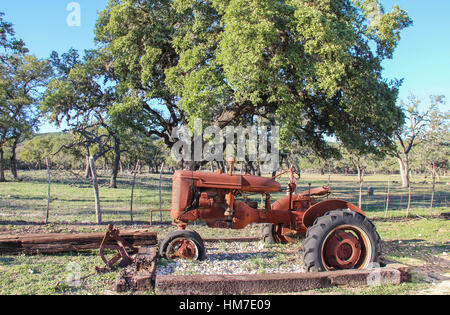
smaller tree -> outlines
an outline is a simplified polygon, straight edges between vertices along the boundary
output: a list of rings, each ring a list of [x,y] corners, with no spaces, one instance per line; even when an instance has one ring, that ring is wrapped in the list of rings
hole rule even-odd
[[[9,145],[11,149],[11,169],[13,177],[17,179],[16,149],[19,142],[32,134],[38,127],[40,115],[37,106],[42,94],[42,90],[46,85],[51,74],[51,70],[47,60],[38,60],[35,56],[15,54],[5,57],[0,67],[0,87],[3,100],[0,105],[1,118],[0,119],[0,156],[5,145]],[[0,181],[5,181],[3,167],[0,167]],[[3,165],[3,157],[1,157],[0,165]]]
[[[110,141],[115,140],[116,144],[120,144],[117,132],[112,121],[107,107],[115,101],[115,89],[105,82],[105,64],[102,55],[95,51],[86,51],[83,59],[81,60],[76,50],[71,50],[60,57],[54,52],[51,57],[51,62],[56,74],[55,78],[50,82],[42,103],[42,111],[47,115],[51,122],[55,123],[59,126],[64,122],[70,130],[76,136],[73,143],[65,148],[76,146],[84,146],[86,153],[86,178],[91,175],[89,158],[93,156],[93,162],[114,149]]]
[[[414,155],[418,165],[422,169],[431,174],[432,180],[432,187],[430,207],[430,215],[432,213],[435,191],[436,178],[440,171],[448,170],[449,166],[450,152],[450,145],[449,112],[443,113],[439,109],[435,109],[430,113],[429,122],[427,129],[422,136],[421,144],[417,146],[417,150],[415,150]]]
[[[396,158],[399,164],[402,181],[402,187],[406,188],[410,186],[410,154],[412,149],[424,140],[423,136],[427,129],[432,112],[437,109],[438,105],[443,103],[443,96],[430,96],[430,104],[426,110],[422,111],[420,110],[421,101],[412,94],[409,98],[409,104],[405,104],[402,100],[401,104],[406,114],[406,120],[403,124],[398,126],[387,153]]]
[[[36,168],[40,169],[46,162],[46,157],[51,157],[52,166],[53,165],[58,168],[67,170],[75,167],[80,158],[83,157],[82,148],[74,147],[69,150],[60,150],[58,154],[53,154],[56,152],[63,146],[67,146],[73,142],[73,135],[69,133],[58,133],[56,134],[37,135],[19,145],[17,154],[20,161],[31,168]]]

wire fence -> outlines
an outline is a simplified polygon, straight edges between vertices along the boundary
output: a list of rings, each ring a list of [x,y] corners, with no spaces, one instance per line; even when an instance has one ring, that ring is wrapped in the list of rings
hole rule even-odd
[[[23,173],[23,181],[0,186],[0,223],[24,221],[29,222],[44,222],[47,217],[49,223],[62,222],[70,222],[90,224],[95,222],[94,194],[91,179],[86,179],[80,174],[64,171],[52,171],[50,181],[52,194],[48,195],[48,184],[47,171]],[[170,213],[157,211],[171,208],[172,190],[172,174],[128,173],[119,174],[118,189],[109,188],[109,172],[99,171],[100,200],[103,222],[134,224],[149,224],[151,209],[154,222],[170,223]],[[409,190],[393,180],[389,185],[386,179],[377,177],[367,179],[364,183],[361,208],[370,215],[379,217],[383,215],[388,204],[388,215],[402,216],[409,205]],[[330,179],[326,176],[315,175],[298,180],[298,192],[308,189],[310,183],[312,188],[331,184],[333,193],[327,198],[342,199],[359,206],[359,185],[354,177],[336,175]],[[432,184],[420,178],[412,181],[410,208],[414,214],[415,209],[425,209],[429,213],[432,195]],[[449,209],[450,188],[444,178],[435,185],[433,207],[436,212]],[[272,194],[272,203],[287,193]],[[261,195],[255,194],[249,198],[260,203]],[[279,178],[281,186],[287,186],[287,178]]]

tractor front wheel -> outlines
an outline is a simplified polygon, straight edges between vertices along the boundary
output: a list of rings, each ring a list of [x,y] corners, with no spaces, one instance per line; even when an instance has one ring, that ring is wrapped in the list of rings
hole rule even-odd
[[[337,210],[328,212],[324,216],[317,218],[313,225],[308,228],[306,237],[303,246],[303,257],[305,265],[308,271],[323,271],[349,269],[364,269],[370,267],[373,263],[377,262],[381,252],[380,247],[380,238],[373,224],[364,216],[348,209],[343,210]]]
[[[175,231],[171,233],[161,242],[159,252],[161,257],[164,257],[170,259],[174,259],[179,258],[183,259],[200,260],[204,260],[206,256],[206,249],[203,241],[199,234],[193,231],[182,230],[178,231]]]

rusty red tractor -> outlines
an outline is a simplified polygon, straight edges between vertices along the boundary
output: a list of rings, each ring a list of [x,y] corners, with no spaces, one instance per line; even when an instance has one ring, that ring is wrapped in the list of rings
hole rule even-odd
[[[204,172],[176,171],[173,177],[171,216],[178,230],[169,234],[160,244],[160,253],[163,257],[201,260],[205,258],[205,248],[203,240],[198,233],[186,229],[189,222],[201,220],[212,228],[242,229],[253,223],[263,223],[263,236],[265,241],[271,243],[285,243],[294,242],[300,238],[304,238],[302,245],[303,260],[307,271],[322,271],[346,269],[365,269],[378,260],[380,253],[380,238],[373,224],[368,220],[363,211],[350,202],[336,199],[326,199],[320,202],[316,199],[330,195],[330,187],[311,188],[301,193],[296,193],[296,183],[291,169],[271,178],[248,175],[233,175],[234,159],[229,159],[230,169],[228,174]],[[275,179],[286,173],[290,174],[288,187],[283,189]],[[263,205],[258,208],[258,203],[249,199],[250,194],[262,194]],[[272,204],[270,193],[284,192],[287,194]]]

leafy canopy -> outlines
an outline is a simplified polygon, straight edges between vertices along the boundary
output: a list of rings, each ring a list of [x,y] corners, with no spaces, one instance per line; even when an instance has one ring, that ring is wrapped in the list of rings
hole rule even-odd
[[[369,151],[387,144],[395,129],[394,122],[403,121],[402,110],[395,105],[401,81],[387,82],[382,76],[381,62],[392,55],[400,39],[400,32],[412,23],[406,12],[395,6],[387,13],[377,0],[283,0],[110,0],[108,7],[101,14],[96,28],[97,40],[103,49],[113,56],[115,70],[123,86],[131,90],[135,101],[121,106],[122,111],[139,111],[148,115],[147,123],[166,124],[187,121],[191,123],[199,117],[223,127],[231,123],[237,124],[250,115],[274,119],[281,126],[282,136],[286,144],[293,140],[323,153],[327,152],[326,140],[327,136],[335,136],[348,148]]]

